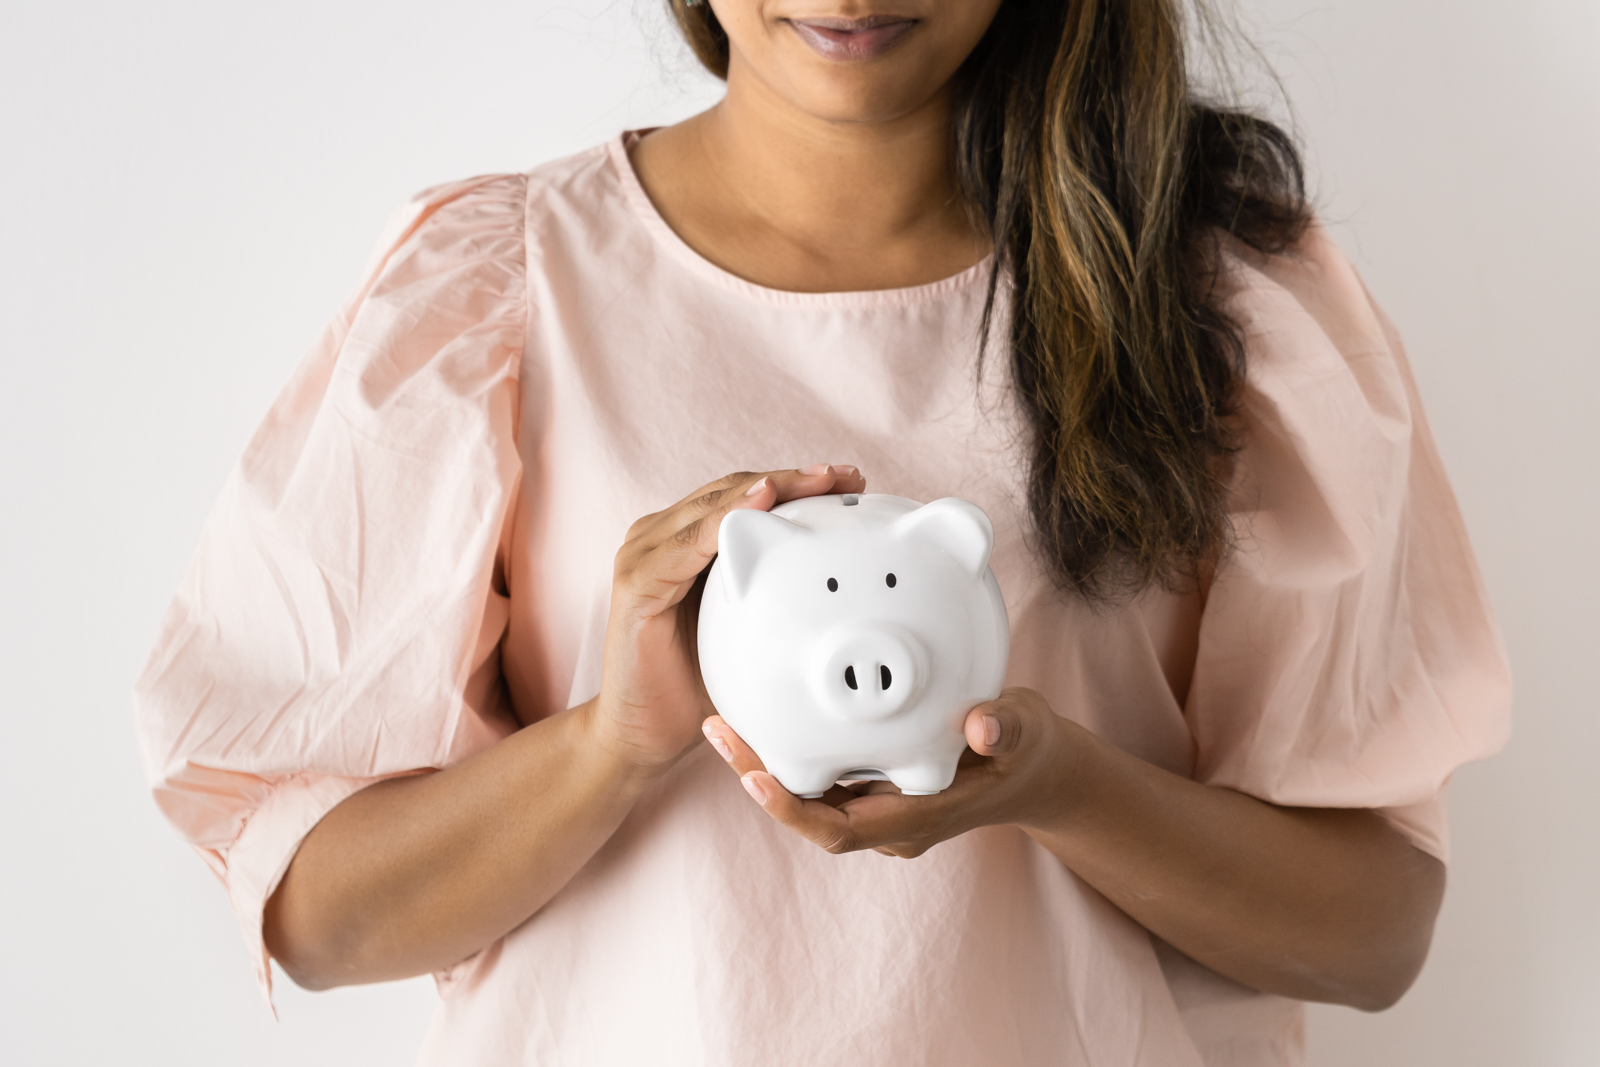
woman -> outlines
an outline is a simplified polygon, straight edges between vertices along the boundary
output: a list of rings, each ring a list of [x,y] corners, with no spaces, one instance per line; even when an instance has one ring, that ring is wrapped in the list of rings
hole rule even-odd
[[[1170,0],[721,0],[674,5],[693,48],[729,87],[708,113],[519,175],[482,178],[425,192],[400,219],[363,288],[289,384],[230,482],[139,686],[141,727],[159,804],[225,883],[267,985],[269,956],[309,989],[436,972],[444,996],[424,1063],[532,1063],[1281,1064],[1300,1061],[1302,999],[1384,1008],[1422,966],[1444,885],[1443,784],[1455,766],[1494,751],[1506,732],[1507,674],[1477,572],[1394,332],[1305,207],[1294,150],[1270,124],[1199,104],[1185,79],[1180,20]],[[884,782],[806,802],[786,793],[708,704],[694,661],[695,582],[713,557],[721,515],[808,495],[865,490],[923,499],[959,494],[985,507],[998,531],[993,562],[1014,626],[1008,690],[966,720],[970,754],[944,794],[905,798]]]

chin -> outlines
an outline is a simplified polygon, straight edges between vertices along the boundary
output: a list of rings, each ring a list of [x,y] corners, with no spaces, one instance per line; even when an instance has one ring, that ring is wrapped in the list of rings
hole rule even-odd
[[[946,79],[942,64],[910,52],[870,63],[845,64],[820,61],[808,55],[760,57],[766,61],[730,71],[730,85],[742,75],[765,82],[768,88],[801,113],[823,121],[835,123],[870,124],[889,122],[915,112],[939,97]]]
[[[854,79],[854,83],[799,86],[792,102],[802,111],[820,120],[843,124],[879,124],[894,121],[918,110],[929,102],[928,95],[906,92],[903,87],[860,83],[863,79]]]

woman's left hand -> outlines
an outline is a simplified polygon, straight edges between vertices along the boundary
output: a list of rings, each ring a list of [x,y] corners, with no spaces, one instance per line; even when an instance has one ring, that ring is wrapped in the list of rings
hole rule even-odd
[[[1326,1000],[1379,1011],[1395,1002],[1423,965],[1444,886],[1444,867],[1371,810],[1281,807],[1225,787],[1203,784],[1105,744],[1081,726],[1055,715],[1039,693],[1017,687],[970,711],[964,725],[968,744],[952,786],[935,796],[905,796],[885,781],[831,789],[819,800],[802,800],[787,792],[718,716],[705,719],[703,730],[769,816],[832,853],[872,848],[893,856],[916,857],[942,841],[983,825],[1014,824],[1135,921],[1205,966],[1259,991],[1306,1000]]]
[[[1086,736],[1082,728],[1056,715],[1036,691],[1014,687],[969,712],[963,728],[970,750],[963,753],[954,782],[940,794],[907,797],[889,782],[872,781],[851,788],[835,785],[819,800],[803,800],[788,792],[720,716],[710,716],[702,726],[707,739],[740,776],[749,794],[778,822],[833,854],[868,849],[905,858],[917,857],[940,842],[983,825],[1053,823],[1072,802],[1073,770]]]

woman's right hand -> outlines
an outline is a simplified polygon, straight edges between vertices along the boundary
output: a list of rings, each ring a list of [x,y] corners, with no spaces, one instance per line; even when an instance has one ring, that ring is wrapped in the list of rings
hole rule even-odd
[[[265,909],[263,931],[270,951],[298,983],[310,989],[407,977],[448,967],[524,922],[556,894],[613,834],[645,787],[701,737],[699,725],[712,710],[700,677],[695,644],[698,604],[695,581],[715,555],[721,518],[735,508],[768,509],[780,501],[833,492],[861,492],[865,483],[856,468],[819,466],[798,470],[734,474],[708,485],[676,505],[635,522],[616,560],[601,691],[595,700],[533,723],[461,762],[433,773],[387,778],[339,802],[309,833]]]
[[[796,470],[731,474],[697,490],[673,506],[635,521],[616,557],[600,694],[585,709],[594,738],[633,768],[650,775],[667,768],[700,739],[700,723],[713,711],[699,672],[696,641],[699,596],[696,581],[716,555],[720,521],[729,511],[741,508],[767,509],[787,500],[830,493],[864,492],[865,480],[855,466],[820,464]]]

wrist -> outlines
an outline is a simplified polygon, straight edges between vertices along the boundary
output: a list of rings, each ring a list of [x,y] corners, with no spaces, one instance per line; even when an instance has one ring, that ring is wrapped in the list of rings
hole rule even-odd
[[[601,705],[602,696],[570,708],[573,750],[595,775],[606,780],[609,785],[623,795],[637,796],[662,777],[683,756],[685,748],[665,756],[646,750],[619,734],[614,725],[615,717],[606,715]]]
[[[1063,837],[1072,833],[1093,815],[1097,786],[1106,765],[1106,745],[1089,730],[1065,718],[1057,718],[1039,762],[1033,803],[1029,804],[1023,818],[1015,824],[1035,839]]]

